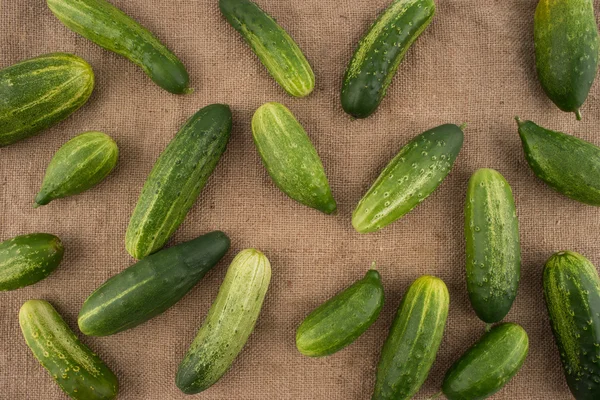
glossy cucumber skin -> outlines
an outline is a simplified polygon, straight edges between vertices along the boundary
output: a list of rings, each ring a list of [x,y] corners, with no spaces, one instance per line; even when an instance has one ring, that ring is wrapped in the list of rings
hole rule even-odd
[[[64,248],[59,238],[53,235],[44,233],[36,233],[27,235],[21,235],[0,243],[0,291],[14,290],[23,287],[34,284],[46,278],[59,266],[64,254]]]
[[[78,324],[82,333],[93,336],[108,336],[135,327],[164,312],[179,301],[186,294],[213,268],[226,253],[230,245],[230,240],[223,232],[215,231],[192,240],[161,251],[145,258],[111,278],[92,293],[84,303],[78,318]]]
[[[123,56],[140,67],[158,86],[174,94],[186,94],[192,91],[189,87],[189,76],[181,61],[149,31],[123,12],[105,0],[47,0],[48,7],[61,22],[71,30],[105,49]]]
[[[49,373],[65,393],[75,400],[110,400],[116,398],[118,390],[118,379],[97,355],[81,342],[53,307],[48,302],[41,300],[30,300],[23,304],[19,313],[19,321],[23,335],[29,347],[42,366],[47,369]]]
[[[94,88],[94,74],[90,65],[82,59],[74,55],[63,53],[53,53],[26,60],[0,70],[0,148],[35,135],[65,119],[87,102]]]
[[[336,213],[337,205],[334,199],[321,161],[314,147],[305,131],[288,108],[279,103],[272,102],[262,105],[255,113],[252,120],[253,139],[264,164],[275,184],[287,195],[300,203],[328,214]]]
[[[127,229],[125,241],[127,251],[136,259],[141,259],[163,247],[182,222],[194,204],[225,150],[230,137],[232,117],[229,105],[214,104],[203,108],[190,118],[165,149],[156,162],[145,183]]]
[[[372,398],[374,400],[406,400],[411,398],[417,393],[427,377],[430,369],[435,360],[443,335],[449,308],[449,295],[447,287],[441,279],[431,276],[422,276],[413,282],[403,298],[383,348],[377,370],[375,389]]]
[[[373,185],[360,201],[352,216],[352,223],[355,229],[361,233],[374,232],[392,223],[402,217],[427,198],[441,183],[449,173],[462,147],[464,135],[462,130],[458,126],[451,124],[446,124],[422,133],[409,142],[394,158],[385,168]]]
[[[296,337],[296,347],[305,356],[318,357],[330,355],[342,349],[352,343],[360,336],[377,320],[384,303],[384,291],[379,273],[374,270],[369,270],[365,277],[328,300],[310,313],[300,325],[297,330]]]
[[[296,97],[306,97],[313,91],[315,84],[315,77],[311,67],[299,47],[286,31],[256,4],[249,0],[219,0],[219,8],[227,20],[242,36],[278,84],[290,95]]]
[[[395,0],[378,18],[371,27],[367,34],[362,38],[349,64],[344,77],[341,95],[342,106],[345,112],[357,118],[365,118],[371,115],[376,110],[383,99],[390,84],[405,54],[412,44],[431,22],[435,12],[435,4],[433,0]]]
[[[235,257],[230,266],[216,298],[212,305],[206,318],[179,367],[176,378],[176,384],[180,390],[187,394],[194,394],[204,391],[217,382],[227,371],[244,346],[253,330],[260,313],[262,306],[271,278],[271,267],[269,261],[260,251],[253,249],[247,249],[242,251]]]
[[[474,173],[469,182],[465,210],[466,264],[467,286],[472,306],[480,319],[487,323],[495,323],[500,321],[508,314],[516,297],[520,279],[521,262],[519,228],[513,195],[509,184],[499,172],[491,169],[480,169]]]
[[[544,294],[552,328],[560,354],[567,382],[574,397],[578,400],[596,400],[600,398],[600,366],[597,362],[600,358],[600,280],[596,268],[583,255],[573,252],[565,251],[554,254],[546,263],[543,276]]]

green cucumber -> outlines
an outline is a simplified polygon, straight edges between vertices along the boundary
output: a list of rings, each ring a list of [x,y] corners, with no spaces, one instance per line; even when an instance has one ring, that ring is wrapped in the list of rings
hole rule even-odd
[[[574,397],[578,400],[596,400],[600,398],[600,279],[597,271],[590,261],[580,254],[568,251],[564,251],[555,254],[548,260],[545,266],[543,277],[544,294],[552,328],[560,354],[567,382]]]
[[[227,20],[242,36],[278,84],[290,95],[296,97],[306,97],[313,91],[315,83],[315,77],[310,65],[296,43],[282,27],[256,4],[249,0],[219,0],[219,8]]]
[[[380,274],[372,268],[366,276],[327,301],[310,313],[297,329],[296,338],[296,347],[302,354],[313,357],[318,357],[332,354],[342,349],[352,343],[368,329],[377,319],[384,303],[384,293]]]
[[[378,366],[373,400],[406,400],[411,398],[417,393],[424,382],[434,361],[443,336],[449,307],[449,295],[447,287],[441,279],[431,276],[422,276],[413,282],[408,289],[401,303],[383,348]]]
[[[252,120],[252,131],[255,144],[267,170],[276,185],[291,198],[307,206],[314,208],[327,214],[335,213],[337,209],[322,163],[315,149],[305,131],[288,108],[279,103],[272,102],[262,105],[255,113]]]
[[[534,36],[536,64],[539,79],[544,90],[548,96],[562,111],[575,113],[578,120],[581,119],[580,108],[585,101],[596,77],[598,66],[599,36],[594,10],[594,0],[540,0],[536,9],[534,21]]]
[[[519,284],[521,263],[519,230],[513,194],[509,184],[499,172],[491,169],[478,169],[469,180],[465,211],[466,263],[467,287],[472,306],[480,319],[487,323],[495,323],[501,321],[509,312],[516,296]]]
[[[374,232],[392,223],[402,217],[427,198],[441,183],[449,173],[462,147],[464,135],[462,129],[452,124],[446,124],[422,133],[409,142],[385,168],[373,185],[361,200],[352,215],[352,223],[355,229],[361,233]]]
[[[41,300],[30,300],[23,304],[19,313],[19,321],[23,335],[27,344],[42,366],[47,369],[49,373],[64,392],[74,400],[110,400],[116,398],[118,390],[118,379],[97,355],[81,342],[53,307],[48,302]]]
[[[227,105],[215,104],[205,107],[192,116],[181,129],[159,157],[145,183],[127,229],[125,241],[127,251],[136,259],[140,259],[161,249],[183,221],[194,204],[225,150],[230,136],[232,117],[230,109]]]
[[[435,4],[433,0],[395,0],[377,19],[360,42],[348,66],[344,77],[341,94],[341,103],[345,112],[357,118],[365,118],[371,115],[376,110],[383,99],[390,84],[400,64],[409,48],[430,23],[435,13]]]
[[[253,249],[247,249],[242,251],[235,257],[230,266],[216,298],[203,324],[199,330],[185,357],[179,366],[176,378],[176,384],[180,390],[187,394],[194,394],[204,391],[217,382],[227,371],[244,346],[253,330],[260,313],[262,306],[271,278],[271,267],[269,261],[260,251]]]
[[[81,332],[87,335],[98,336],[111,335],[137,326],[164,312],[175,304],[199,282],[209,270],[213,268],[226,253],[230,245],[230,240],[223,232],[215,231],[185,243],[180,244],[147,257],[109,279],[91,294],[84,303],[78,318],[78,324]]]
[[[189,76],[182,62],[149,31],[112,4],[104,0],[47,0],[48,6],[52,12],[66,27],[103,48],[123,56],[141,68],[157,85],[171,93],[178,94],[186,94],[193,91],[189,87]]]
[[[26,60],[6,68],[0,70],[0,148],[35,135],[65,119],[87,102],[94,88],[94,74],[89,64],[82,59],[74,55],[62,53],[53,53]]]
[[[23,287],[34,284],[46,278],[59,266],[64,254],[64,248],[59,238],[53,235],[44,233],[35,233],[33,234],[18,236],[0,243],[0,291],[14,290]]]

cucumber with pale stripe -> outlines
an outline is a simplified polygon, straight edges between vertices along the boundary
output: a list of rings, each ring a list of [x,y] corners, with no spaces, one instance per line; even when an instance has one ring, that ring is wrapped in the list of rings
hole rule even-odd
[[[0,148],[35,135],[65,119],[87,102],[94,88],[94,74],[90,65],[82,59],[72,54],[60,53],[53,53],[26,60],[0,70]]]

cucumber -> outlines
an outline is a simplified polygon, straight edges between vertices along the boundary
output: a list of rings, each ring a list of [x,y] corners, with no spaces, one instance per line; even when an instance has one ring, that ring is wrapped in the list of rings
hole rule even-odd
[[[545,266],[543,277],[544,294],[552,328],[559,350],[567,382],[574,397],[578,400],[596,400],[600,398],[600,366],[598,362],[600,358],[600,279],[597,271],[590,261],[580,254],[568,251],[564,251],[555,254],[548,260]]]
[[[59,266],[64,254],[64,248],[59,238],[53,235],[44,233],[36,233],[32,234],[19,236],[0,243],[0,291],[14,290],[23,287],[34,284],[46,278]]]
[[[410,399],[417,393],[424,382],[434,361],[443,336],[449,307],[449,295],[447,287],[441,279],[431,276],[422,276],[413,282],[408,289],[402,301],[382,350],[378,366],[373,400],[393,400]]]
[[[373,185],[360,201],[352,216],[352,223],[355,229],[361,233],[374,232],[392,223],[402,217],[427,198],[441,183],[449,173],[463,145],[463,131],[456,125],[446,124],[422,133],[409,142],[385,168]]]
[[[185,243],[180,244],[147,257],[109,279],[91,294],[84,303],[78,318],[78,324],[81,332],[87,335],[98,336],[111,335],[137,326],[164,312],[176,303],[200,281],[208,271],[212,269],[226,253],[230,245],[230,240],[223,232],[215,231]]]
[[[501,321],[509,312],[516,296],[519,284],[521,263],[519,229],[514,200],[510,185],[500,173],[492,169],[478,169],[469,180],[465,210],[466,264],[467,287],[472,306],[480,319],[487,323],[495,323]]]
[[[104,0],[47,0],[48,7],[52,12],[66,27],[103,48],[123,56],[141,68],[157,85],[171,93],[178,94],[185,94],[193,92],[189,87],[189,76],[182,62],[149,31],[112,4]]]
[[[266,168],[274,182],[281,190],[291,198],[305,205],[327,214],[332,214],[336,212],[337,206],[332,194],[322,163],[315,149],[306,133],[289,109],[279,103],[272,102],[262,105],[255,113],[252,120],[252,131],[255,144]]]
[[[376,110],[383,99],[390,84],[400,64],[409,48],[430,23],[435,13],[435,4],[433,0],[395,0],[378,18],[371,27],[366,35],[361,40],[348,66],[344,76],[341,94],[341,103],[345,112],[357,118],[365,118],[371,115]]]
[[[384,303],[384,293],[380,274],[372,268],[366,276],[327,301],[310,313],[297,329],[296,338],[297,349],[306,356],[317,357],[329,355],[339,351],[353,342],[360,336],[377,320]]]
[[[299,47],[284,29],[280,26],[254,2],[247,0],[219,0],[219,6],[222,13],[235,30],[239,32],[278,84],[290,95],[296,97],[306,97],[313,91],[315,83],[315,77],[311,67]]]
[[[23,335],[27,344],[42,366],[47,369],[49,373],[64,392],[74,400],[108,400],[116,398],[118,390],[118,379],[97,355],[81,342],[53,307],[48,302],[41,300],[28,300],[21,308],[19,314],[19,321]]]
[[[230,136],[232,117],[229,105],[214,104],[205,107],[192,116],[181,129],[159,157],[145,183],[139,199],[128,226],[125,240],[126,248],[130,255],[139,260],[162,248],[183,221],[194,204],[225,150]]]
[[[253,330],[261,309],[271,278],[271,267],[269,261],[260,251],[253,249],[247,249],[242,251],[235,257],[230,266],[216,298],[210,309],[208,314],[196,337],[192,343],[185,357],[179,366],[176,378],[176,384],[180,390],[187,394],[194,394],[204,391],[217,382],[227,371],[244,346]]]
[[[558,108],[566,112],[574,112],[579,121],[581,117],[580,108],[585,101],[596,76],[598,67],[599,35],[595,17],[593,0],[540,0],[536,9],[534,21],[534,36],[536,63],[538,77],[545,92]]]
[[[0,70],[0,147],[6,146],[35,135],[65,119],[87,102],[94,88],[94,74],[90,65],[82,59],[74,55],[63,53],[53,53],[26,60],[6,68]]]
[[[99,184],[114,168],[118,159],[118,148],[115,142],[107,135],[100,132],[92,131],[77,136],[66,143],[56,152],[47,169],[40,191],[36,197],[34,207],[45,205],[54,200],[81,193]]]

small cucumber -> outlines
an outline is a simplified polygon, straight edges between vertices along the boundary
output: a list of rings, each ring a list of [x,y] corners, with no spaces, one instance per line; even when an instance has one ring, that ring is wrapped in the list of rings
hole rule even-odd
[[[179,367],[176,378],[176,384],[185,394],[194,394],[204,391],[217,382],[227,371],[244,346],[253,330],[261,309],[271,278],[271,267],[269,261],[260,251],[253,249],[247,249],[242,251],[235,257],[230,266],[217,296],[204,322]]]
[[[296,347],[302,354],[313,357],[318,357],[332,354],[342,349],[352,343],[368,329],[377,319],[384,303],[384,293],[380,274],[372,268],[366,276],[327,301],[310,313],[297,329],[296,338]]]
[[[307,206],[314,208],[327,214],[335,213],[337,209],[322,163],[315,149],[306,133],[289,109],[279,103],[272,102],[264,104],[256,111],[252,120],[252,128],[254,141],[263,162],[272,179],[281,190],[291,198]]]
[[[495,323],[501,321],[509,312],[516,296],[520,279],[521,262],[519,229],[514,200],[510,186],[500,173],[491,169],[480,169],[474,173],[469,182],[465,210],[466,262],[467,287],[472,306],[480,319],[487,323]]]
[[[23,335],[29,347],[42,366],[47,369],[56,382],[67,395],[76,400],[110,400],[116,398],[118,390],[118,379],[97,355],[81,342],[53,307],[48,302],[41,300],[30,300],[23,304],[19,313],[19,321]]]
[[[362,233],[374,232],[392,223],[402,217],[427,198],[441,183],[449,173],[463,145],[463,131],[456,125],[446,124],[422,133],[409,142],[385,168],[373,185],[361,200],[352,215],[352,224],[357,231]]]

